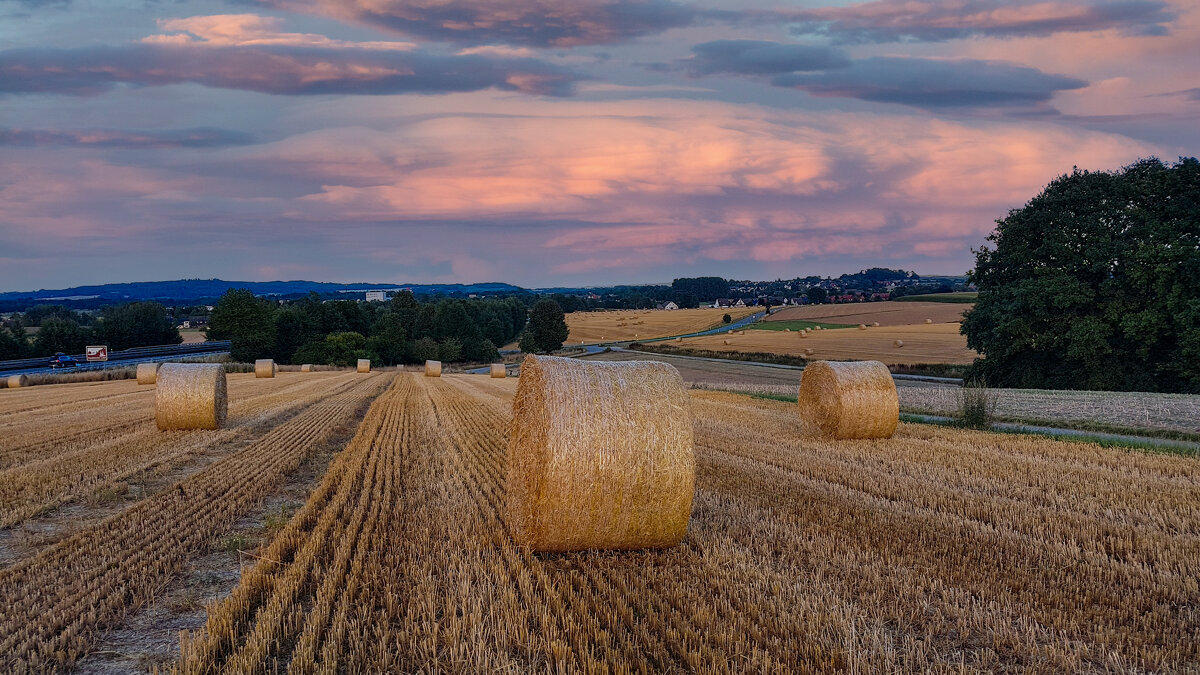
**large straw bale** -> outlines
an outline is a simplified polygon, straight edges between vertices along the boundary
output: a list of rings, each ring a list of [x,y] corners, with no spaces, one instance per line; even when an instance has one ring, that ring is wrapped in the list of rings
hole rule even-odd
[[[274,361],[271,359],[259,359],[255,361],[255,374],[256,378],[274,378],[276,373],[276,367]]]
[[[300,372],[305,373],[314,371],[312,364],[302,364],[300,368]]]
[[[518,542],[538,551],[663,548],[677,545],[685,535],[694,493],[695,465],[690,397],[676,368],[660,362],[586,362],[565,358],[528,356],[523,363],[514,405],[508,455],[507,493],[508,519]]]
[[[6,384],[7,388],[12,389],[28,386],[29,381],[27,376],[23,374],[18,375],[11,375],[6,378]]]
[[[146,362],[137,364],[136,373],[136,380],[138,385],[156,384],[158,370],[162,364],[154,362]]]
[[[507,371],[506,366],[502,363],[495,363],[490,365],[490,378],[507,378]]]
[[[442,362],[435,360],[427,360],[425,363],[425,377],[441,377],[442,369]]]
[[[225,372],[221,364],[186,364],[168,363],[161,366],[157,372],[156,406],[156,422],[159,430],[182,429],[219,429],[224,422],[227,414],[227,393]]]
[[[827,436],[838,439],[859,439],[890,438],[896,430],[899,411],[897,391],[892,376],[885,365],[877,361],[843,362],[816,361],[807,365],[802,374],[798,397],[800,416]]]
[[[371,361],[368,359],[357,359],[357,373],[367,373],[371,372]]]

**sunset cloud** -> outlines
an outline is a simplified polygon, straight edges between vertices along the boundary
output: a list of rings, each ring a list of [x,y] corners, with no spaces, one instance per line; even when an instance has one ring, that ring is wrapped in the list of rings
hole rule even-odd
[[[43,147],[58,146],[137,149],[190,148],[214,148],[249,144],[254,142],[252,135],[227,129],[201,128],[155,131],[136,131],[103,129],[60,131],[0,128],[0,146]]]
[[[277,8],[322,15],[358,22],[424,40],[477,44],[500,43],[541,47],[566,47],[617,43],[687,25],[695,21],[698,13],[696,9],[672,0],[591,0],[584,2],[573,0],[261,0],[266,4]]]
[[[1086,81],[1064,76],[1047,74],[1033,68],[1008,63],[967,59],[947,60],[902,57],[875,57],[856,61],[846,68],[816,73],[792,73],[775,77],[772,81],[778,86],[798,88],[816,96],[853,98],[880,103],[895,103],[927,108],[1026,105],[1048,102],[1058,91],[1078,89],[1088,86]]]
[[[215,0],[204,5],[125,0],[40,6],[10,3],[0,28],[0,290],[131,280],[128,260],[137,258],[136,278],[285,276],[404,282],[497,280],[533,286],[653,282],[694,275],[759,278],[830,274],[882,264],[931,274],[964,272],[997,220],[1073,167],[1111,171],[1145,156],[1194,156],[1200,147],[1200,5],[1190,0],[824,0],[785,3],[756,0]]]
[[[497,59],[473,55],[443,55],[410,51],[267,45],[231,46],[189,43],[147,43],[76,48],[37,48],[0,51],[0,93],[53,93],[83,95],[96,94],[120,84],[146,86],[193,83],[215,88],[238,89],[270,94],[304,95],[321,94],[362,94],[373,95],[411,93],[431,94],[496,89],[543,95],[567,95],[577,77],[566,69],[531,59]]]
[[[878,0],[839,7],[830,7],[791,13],[794,34],[824,36],[845,43],[919,41],[941,41],[978,36],[994,37],[1041,36],[1064,32],[1093,32],[1113,29],[1134,34],[1163,35],[1174,15],[1169,5],[1160,0],[1007,0]]]

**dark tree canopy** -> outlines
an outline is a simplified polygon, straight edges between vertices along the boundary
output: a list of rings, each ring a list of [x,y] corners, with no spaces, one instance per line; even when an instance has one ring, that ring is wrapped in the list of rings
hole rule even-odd
[[[136,347],[156,345],[178,344],[182,342],[182,338],[174,321],[167,313],[163,305],[156,302],[134,302],[128,304],[106,307],[102,310],[91,339],[97,343],[106,345],[112,350],[120,350]]]
[[[544,299],[535,303],[530,313],[528,326],[520,341],[520,350],[527,353],[546,353],[561,349],[568,337],[569,331],[562,308],[554,300]]]
[[[1041,194],[1000,221],[987,246],[976,252],[976,267],[970,276],[979,289],[978,302],[961,325],[969,345],[985,356],[972,370],[995,386],[1185,392],[1200,393],[1200,162],[1193,158],[1168,166],[1156,159],[1143,160],[1116,173],[1075,171],[1052,182]]]

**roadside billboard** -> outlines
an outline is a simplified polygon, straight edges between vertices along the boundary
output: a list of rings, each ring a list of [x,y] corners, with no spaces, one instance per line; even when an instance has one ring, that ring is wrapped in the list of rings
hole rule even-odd
[[[87,362],[102,361],[108,361],[108,351],[107,346],[85,346],[85,354]]]

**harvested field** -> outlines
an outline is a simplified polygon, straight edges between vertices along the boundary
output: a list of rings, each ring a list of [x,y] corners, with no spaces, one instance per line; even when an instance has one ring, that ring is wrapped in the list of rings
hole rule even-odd
[[[747,308],[659,310],[627,310],[567,313],[566,318],[570,332],[567,344],[593,343],[603,341],[620,341],[660,337],[697,332],[717,327],[722,324],[723,314],[729,314],[734,321],[755,313],[759,308]]]
[[[283,389],[301,384],[302,378],[279,377],[274,383],[247,381],[270,389],[239,416],[243,422],[255,414],[264,414],[271,404],[300,407],[293,415],[265,428],[239,425],[231,411],[231,426],[220,431],[161,434],[163,452],[170,453],[175,446],[199,442],[227,432],[254,429],[256,438],[165,490],[146,497],[108,519],[87,526],[0,572],[0,601],[7,610],[0,616],[0,667],[6,672],[63,668],[87,652],[101,634],[121,623],[125,616],[147,602],[191,556],[198,555],[214,535],[223,532],[304,461],[307,456],[340,427],[356,420],[363,408],[390,379],[388,375],[313,375],[303,379],[327,378],[323,388],[306,397]],[[138,400],[128,398],[114,408],[138,409]],[[106,397],[111,405],[113,398],[129,394],[119,393]],[[137,387],[132,382],[106,385]],[[142,412],[144,419],[153,420],[152,413]]]
[[[902,424],[890,441],[826,441],[803,435],[794,404],[710,391],[692,391],[697,469],[695,502],[684,543],[669,550],[535,554],[514,545],[504,510],[508,423],[517,380],[481,376],[341,373],[230,376],[230,427],[217,431],[162,433],[168,456],[175,444],[237,432],[207,449],[214,456],[176,481],[15,559],[0,577],[0,671],[68,668],[113,629],[128,641],[164,588],[323,447],[324,440],[359,427],[304,504],[252,553],[231,596],[209,606],[206,629],[185,634],[178,665],[182,672],[546,672],[732,672],[1187,671],[1200,666],[1200,466],[1194,459],[1109,450],[1092,445]],[[52,428],[37,417],[69,423],[75,407],[119,425],[137,410],[152,425],[146,390],[130,381],[39,388],[44,400],[4,401],[3,422],[22,433]],[[17,450],[16,467],[33,460]]]
[[[704,336],[684,339],[678,347],[718,351],[755,352],[807,356],[805,350],[812,349],[813,353],[809,358],[825,360],[878,360],[888,365],[941,363],[948,364],[970,364],[979,354],[966,347],[966,337],[959,334],[959,323],[936,323],[932,325],[900,325],[873,327],[864,330],[844,329],[812,331],[803,339],[798,333],[769,330],[749,330],[743,335]],[[903,347],[897,347],[895,343],[898,339],[903,341]]]
[[[862,323],[869,325],[878,321],[882,327],[922,324],[929,317],[935,324],[960,322],[964,312],[974,304],[946,303],[892,302],[888,301],[787,307],[765,318],[766,322],[798,320],[855,325]]]
[[[378,401],[308,502],[265,550],[229,599],[211,607],[207,629],[184,640],[182,672],[268,670],[529,672],[737,671],[776,672],[849,670],[859,672],[994,670],[1182,670],[1200,665],[1200,529],[1200,463],[1177,457],[1134,454],[1083,445],[902,424],[894,440],[832,442],[801,437],[793,405],[716,392],[693,393],[698,470],[696,500],[687,538],[670,550],[535,555],[514,546],[503,512],[508,417],[516,381],[453,375],[434,380],[403,373]]]

